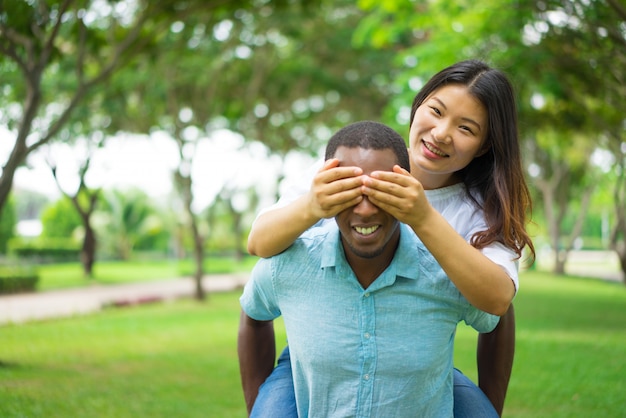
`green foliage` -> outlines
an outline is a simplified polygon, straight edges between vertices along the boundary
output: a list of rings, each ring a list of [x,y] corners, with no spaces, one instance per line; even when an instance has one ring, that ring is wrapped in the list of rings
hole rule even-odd
[[[242,134],[250,141],[260,141],[281,156],[294,149],[316,154],[331,130],[357,119],[378,119],[388,97],[389,65],[393,51],[361,48],[352,44],[352,32],[362,15],[352,2],[344,1],[304,10],[296,6],[280,8],[272,2],[251,6],[221,15],[217,23],[212,16],[190,16],[178,30],[164,33],[161,42],[162,51],[148,60],[136,60],[124,77],[124,83],[131,83],[136,95],[127,95],[125,112],[120,112],[117,120],[128,130],[163,129],[179,140],[183,129],[190,125],[210,132],[218,128],[226,127]],[[185,123],[178,119],[181,109],[191,110],[192,119]]]
[[[115,257],[125,260],[130,258],[134,249],[147,250],[154,250],[167,251],[170,232],[165,230],[165,214],[159,213],[150,200],[149,196],[143,191],[136,189],[129,190],[110,190],[105,193],[99,216],[99,225],[98,229],[100,240],[100,250],[107,254],[111,254]]]
[[[82,226],[82,222],[80,216],[69,198],[64,196],[55,202],[45,207],[42,212],[41,216],[42,228],[42,232],[41,236],[44,238],[70,238],[74,236],[77,229]]]
[[[384,120],[389,123],[395,119],[399,130],[406,129],[408,108],[415,93],[427,78],[443,67],[460,60],[470,58],[482,59],[507,72],[515,85],[518,99],[521,138],[525,143],[525,163],[541,171],[530,185],[537,201],[536,208],[551,219],[538,221],[545,224],[545,230],[556,231],[566,239],[569,232],[561,223],[573,225],[572,218],[586,216],[583,199],[591,185],[600,184],[600,174],[590,162],[596,148],[610,148],[614,157],[613,168],[620,172],[619,163],[625,159],[623,151],[626,103],[623,99],[626,93],[626,38],[623,30],[626,23],[626,10],[619,1],[589,1],[488,0],[479,2],[417,1],[388,0],[381,2],[362,0],[358,3],[367,13],[356,31],[359,42],[377,47],[392,44],[400,45],[396,59],[391,62],[396,71],[395,84],[397,93],[385,110]],[[616,198],[607,203],[614,208],[613,219],[626,212],[625,201]],[[554,202],[552,217],[541,206],[547,202]],[[610,190],[620,186],[617,182],[603,185]],[[400,40],[407,35],[411,41],[405,46]]]
[[[0,294],[6,294],[33,291],[35,290],[39,279],[37,272],[34,268],[21,266],[0,266]]]
[[[16,215],[14,199],[10,197],[6,205],[0,209],[0,253],[5,253],[7,250],[7,245],[10,239],[12,239],[15,234],[16,219]]]

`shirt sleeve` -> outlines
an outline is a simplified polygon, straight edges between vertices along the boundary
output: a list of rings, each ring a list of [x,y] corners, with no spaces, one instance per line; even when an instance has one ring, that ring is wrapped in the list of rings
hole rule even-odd
[[[481,251],[485,256],[498,265],[509,275],[515,287],[515,292],[517,292],[519,285],[518,270],[519,272],[519,259],[517,259],[517,254],[511,249],[498,242],[496,242],[484,248]]]
[[[471,326],[479,332],[484,333],[491,332],[497,325],[501,317],[495,315],[489,314],[474,307],[468,303],[468,306],[464,320],[466,324]]]
[[[273,265],[275,258],[259,259],[252,271],[249,279],[244,288],[242,296],[240,298],[240,304],[242,308],[248,316],[256,320],[263,321],[272,320],[281,315],[273,285]]]

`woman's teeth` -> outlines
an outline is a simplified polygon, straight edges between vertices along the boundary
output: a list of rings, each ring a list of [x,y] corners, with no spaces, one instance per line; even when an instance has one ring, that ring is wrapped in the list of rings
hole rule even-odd
[[[429,143],[425,141],[423,142],[426,148],[431,152],[439,156],[443,157],[447,157],[447,154],[446,154],[439,150],[435,148]]]
[[[359,234],[364,235],[369,235],[375,232],[379,227],[379,225],[375,225],[377,226],[365,227],[356,227],[354,228]]]

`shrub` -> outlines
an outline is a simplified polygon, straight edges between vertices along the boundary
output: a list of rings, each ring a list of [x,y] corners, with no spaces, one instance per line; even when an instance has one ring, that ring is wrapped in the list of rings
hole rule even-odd
[[[50,262],[75,261],[79,259],[80,247],[74,240],[65,238],[40,238],[28,240],[28,239],[15,238],[10,240],[8,246],[10,254],[19,258],[25,258],[37,263]]]
[[[38,275],[35,269],[26,267],[10,266],[0,266],[0,294],[8,294],[35,290],[39,279]]]

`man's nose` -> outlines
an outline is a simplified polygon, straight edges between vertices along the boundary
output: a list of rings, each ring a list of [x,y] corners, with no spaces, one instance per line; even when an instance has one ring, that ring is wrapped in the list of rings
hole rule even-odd
[[[367,196],[363,196],[363,198],[360,203],[359,203],[353,207],[353,212],[361,217],[366,218],[377,214],[380,210],[379,208],[370,202]]]

